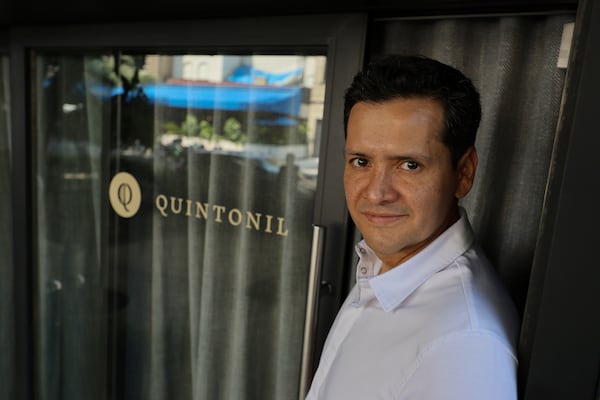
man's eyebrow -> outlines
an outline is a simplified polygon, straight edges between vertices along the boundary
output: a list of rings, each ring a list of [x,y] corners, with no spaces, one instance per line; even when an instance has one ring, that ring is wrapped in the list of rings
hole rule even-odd
[[[432,159],[432,155],[420,152],[411,152],[413,153],[398,154],[389,158],[394,159],[408,159],[423,160],[427,161]]]
[[[424,161],[428,161],[432,159],[431,155],[420,152],[408,152],[403,154],[397,153],[399,154],[388,154],[385,158],[389,160],[407,160],[411,159]],[[369,154],[357,150],[349,149],[345,149],[343,153],[347,156],[353,156],[369,158]]]
[[[345,145],[342,150],[343,150],[343,154],[348,155],[353,155],[364,156],[367,154],[363,151],[365,150],[360,150],[356,148],[350,147],[347,145]]]
[[[363,152],[351,149],[344,149],[344,154],[348,155],[363,156],[367,156],[367,154]]]

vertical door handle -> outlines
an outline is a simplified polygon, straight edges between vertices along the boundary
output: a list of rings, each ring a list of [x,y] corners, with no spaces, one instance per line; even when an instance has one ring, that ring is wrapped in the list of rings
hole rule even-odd
[[[312,373],[314,358],[317,318],[317,313],[319,294],[322,258],[325,228],[321,226],[314,225],[309,275],[305,321],[303,346],[299,394],[299,400],[304,400],[308,391],[309,386],[312,379]]]

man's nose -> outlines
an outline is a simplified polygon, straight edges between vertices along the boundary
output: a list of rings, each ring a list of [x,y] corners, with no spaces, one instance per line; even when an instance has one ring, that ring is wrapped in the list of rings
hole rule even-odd
[[[367,185],[365,196],[370,202],[377,204],[386,203],[396,201],[398,197],[398,193],[394,184],[394,179],[393,172],[385,168],[374,168]]]

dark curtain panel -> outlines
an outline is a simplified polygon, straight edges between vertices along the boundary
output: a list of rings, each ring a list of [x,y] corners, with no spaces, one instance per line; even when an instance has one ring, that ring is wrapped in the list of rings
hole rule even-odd
[[[479,157],[479,165],[473,190],[462,202],[469,214],[474,228],[485,249],[509,288],[518,307],[523,310],[535,249],[562,95],[565,69],[558,67],[558,62],[564,25],[574,21],[574,14],[561,15],[509,16],[435,19],[382,20],[375,23],[374,41],[370,42],[371,56],[389,53],[417,53],[432,57],[459,68],[473,79],[482,96],[483,116],[476,144]]]

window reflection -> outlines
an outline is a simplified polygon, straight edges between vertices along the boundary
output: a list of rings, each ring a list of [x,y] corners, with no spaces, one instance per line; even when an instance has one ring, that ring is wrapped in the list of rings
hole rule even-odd
[[[297,396],[312,229],[312,214],[318,167],[319,129],[323,111],[325,57],[291,56],[111,54],[47,54],[36,58],[36,110],[38,242],[38,310],[39,386],[48,399],[92,398],[155,399],[283,399]],[[128,208],[138,194],[141,199],[136,209],[120,213],[114,207]],[[114,182],[116,175],[125,172],[129,180]]]

